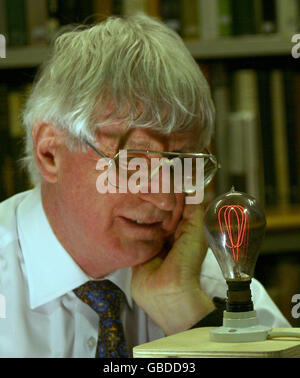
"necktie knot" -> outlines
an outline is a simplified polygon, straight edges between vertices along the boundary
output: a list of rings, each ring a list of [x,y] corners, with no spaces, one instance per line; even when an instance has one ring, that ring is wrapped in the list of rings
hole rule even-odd
[[[96,357],[129,357],[120,316],[122,304],[125,302],[125,295],[115,284],[108,280],[103,280],[101,281],[89,281],[72,291],[85,303],[98,313],[99,317],[99,333]]]

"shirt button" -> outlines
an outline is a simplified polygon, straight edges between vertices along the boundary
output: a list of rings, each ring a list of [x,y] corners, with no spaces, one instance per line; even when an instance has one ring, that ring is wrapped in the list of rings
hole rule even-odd
[[[91,349],[92,349],[96,346],[97,342],[95,338],[91,336],[87,341],[87,346]]]

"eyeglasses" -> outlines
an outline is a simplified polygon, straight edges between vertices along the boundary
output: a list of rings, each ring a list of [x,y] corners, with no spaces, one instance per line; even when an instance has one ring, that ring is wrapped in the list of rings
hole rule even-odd
[[[156,180],[161,176],[157,174],[162,170],[163,182],[166,183],[164,193],[171,191],[171,184],[174,192],[182,192],[188,194],[196,193],[195,191],[206,186],[211,182],[217,171],[220,167],[215,156],[207,150],[203,153],[164,152],[151,150],[133,149],[120,150],[113,158],[107,156],[87,140],[83,138],[81,139],[100,156],[104,159],[108,166],[106,174],[109,183],[114,187],[123,189],[127,188],[128,182],[135,182],[137,188],[143,188],[151,182],[151,189],[155,187],[152,182],[160,183]]]

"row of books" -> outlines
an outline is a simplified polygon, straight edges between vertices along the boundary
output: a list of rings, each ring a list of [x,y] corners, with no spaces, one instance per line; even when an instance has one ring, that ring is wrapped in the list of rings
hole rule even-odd
[[[185,39],[213,39],[237,35],[245,35],[261,33],[279,33],[283,35],[294,33],[300,30],[300,0],[152,0],[7,0],[0,0],[0,33],[6,37],[8,46],[29,45],[49,42],[61,26],[72,23],[91,23],[96,22],[110,15],[129,15],[138,12],[142,12],[161,19],[169,26],[175,30]]]
[[[93,12],[93,0],[85,0],[83,1],[73,0],[0,0],[0,33],[6,37],[7,46],[16,46],[42,44],[48,43],[61,26],[70,23],[83,23]]]
[[[0,202],[16,193],[26,190],[30,187],[30,184],[28,176],[20,161],[23,156],[24,150],[24,129],[22,125],[21,115],[25,100],[32,85],[24,85],[20,87],[9,87],[5,84],[0,84],[0,162]]]
[[[114,14],[118,15],[129,14],[139,11],[158,17],[158,0],[122,0],[124,1],[116,0],[0,0],[0,34],[6,36],[7,46],[17,46],[43,44],[48,43],[62,26],[69,24],[90,24],[104,19],[108,16]]]
[[[300,203],[300,111],[299,107],[300,99],[300,72],[289,69],[269,69],[241,69],[227,74],[224,70],[217,77],[212,85],[213,94],[217,110],[216,129],[216,150],[223,169],[219,173],[219,191],[226,191],[231,185],[235,185],[237,190],[244,191],[254,196],[264,205],[275,207],[285,207],[291,204]]]
[[[181,34],[183,38],[188,39],[212,40],[214,39],[235,36],[276,33],[283,35],[290,35],[300,30],[300,0],[206,0],[200,0],[182,1],[178,0],[178,18],[181,19]]]

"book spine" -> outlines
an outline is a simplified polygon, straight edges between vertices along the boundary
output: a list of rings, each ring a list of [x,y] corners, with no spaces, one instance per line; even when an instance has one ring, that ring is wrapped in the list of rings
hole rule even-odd
[[[6,6],[6,2],[3,0],[1,0],[0,3],[0,34],[4,35],[6,39],[8,37],[7,32],[7,25]]]
[[[122,16],[124,12],[123,5],[123,0],[112,0],[112,11],[113,15],[120,16]]]
[[[47,40],[47,23],[48,19],[47,4],[47,0],[26,0],[26,10],[27,28],[28,42],[30,45],[37,44],[45,43]]]
[[[124,16],[130,16],[140,12],[145,13],[147,12],[147,0],[123,0],[123,12]]]
[[[291,203],[299,203],[299,183],[300,179],[298,175],[298,169],[299,163],[298,156],[298,149],[299,147],[297,137],[297,117],[296,110],[299,105],[295,102],[296,98],[296,78],[294,72],[287,70],[283,71],[284,89],[284,93],[286,121],[286,125],[285,130],[286,130],[287,146],[287,156],[289,171],[290,200]]]
[[[161,16],[162,20],[168,27],[172,29],[180,35],[181,35],[181,7],[180,0],[161,0]]]
[[[8,41],[8,46],[19,46],[28,44],[27,32],[26,19],[25,4],[25,0],[10,0],[6,2],[7,27]]]
[[[248,35],[255,34],[256,30],[256,25],[255,27],[256,20],[255,15],[254,0],[242,0],[244,1],[236,0],[232,0],[232,4],[233,26],[233,35]]]
[[[93,5],[94,13],[94,17],[96,22],[99,22],[105,19],[113,13],[113,0],[94,0]]]
[[[300,106],[299,108],[300,100],[300,73],[295,71],[294,76],[294,88],[295,86],[294,98],[295,110],[294,108],[295,113],[296,143],[297,148],[296,149],[295,164],[297,169],[298,187],[298,203],[300,200]]]
[[[262,147],[258,138],[260,125],[259,122],[259,104],[258,95],[257,74],[255,70],[249,69],[243,69],[235,72],[233,76],[233,104],[240,127],[243,129],[243,134],[242,145],[244,166],[246,181],[246,191],[257,199],[260,203],[264,203],[263,177],[262,160],[261,151]]]
[[[13,194],[13,190],[9,189],[13,186],[11,184],[12,182],[7,175],[8,169],[7,161],[7,157],[9,153],[9,142],[8,144],[9,139],[8,118],[8,109],[7,84],[0,84],[0,163],[0,201],[1,201],[9,197],[9,195]]]
[[[265,203],[268,206],[272,206],[277,205],[277,191],[275,175],[275,156],[273,139],[274,135],[272,127],[272,120],[271,118],[272,110],[270,89],[271,81],[269,70],[257,70],[259,102],[259,109],[260,129],[262,145],[262,157],[264,177]]]
[[[202,40],[210,40],[218,38],[218,5],[217,0],[212,0],[208,1],[204,0],[198,0],[198,9],[199,29],[200,27],[199,35]]]
[[[274,33],[277,31],[276,18],[276,7],[275,0],[262,0],[262,10],[260,26],[259,31],[260,33],[264,33],[268,34],[270,33]]]
[[[277,30],[279,34],[285,35],[289,35],[296,32],[299,26],[299,13],[298,4],[297,0],[286,0],[284,1],[280,0],[276,0],[276,8],[277,26]]]
[[[58,0],[58,6],[57,15],[60,25],[75,24],[83,23],[84,24],[88,24],[94,22],[93,11],[94,13],[94,5],[93,0],[83,0],[85,1],[77,0]]]
[[[211,81],[212,95],[216,110],[216,123],[215,132],[216,154],[221,167],[216,177],[218,193],[224,193],[230,189],[228,173],[229,166],[227,157],[228,153],[228,135],[227,131],[228,127],[228,115],[230,111],[230,98],[229,79],[228,74],[224,67],[224,65],[220,63],[215,63],[212,67]]]
[[[188,2],[184,0],[181,0],[181,23],[182,37],[185,39],[199,39],[200,37],[199,33],[198,18],[199,13],[198,12],[198,7],[199,3],[198,0],[191,0]]]
[[[159,19],[161,18],[161,14],[160,3],[161,0],[147,0],[147,14],[152,17]]]
[[[229,180],[230,184],[234,186],[235,190],[243,192],[247,192],[246,183],[246,175],[247,175],[244,156],[244,130],[239,112],[233,112],[229,114],[228,131],[228,156],[229,176]]]
[[[22,124],[21,116],[23,108],[25,102],[29,87],[21,87],[16,89],[12,89],[8,91],[8,108],[9,130],[10,145],[9,152],[9,156],[7,160],[7,164],[11,166],[13,170],[12,176],[13,178],[13,187],[14,194],[25,190],[29,188],[29,183],[27,175],[20,163],[20,159],[23,157],[24,145],[24,130]],[[7,177],[9,177],[9,172],[6,171]]]
[[[243,111],[241,115],[244,132],[244,151],[246,166],[246,181],[247,193],[248,193],[257,199],[259,203],[264,204],[264,200],[263,181],[261,155],[260,149],[261,151],[260,139],[258,136],[258,119],[257,114],[251,111]]]
[[[288,159],[287,139],[286,128],[286,117],[284,101],[284,90],[283,73],[279,70],[273,70],[271,73],[271,82],[270,93],[272,101],[272,117],[274,141],[274,157],[276,178],[276,182],[278,190],[278,205],[281,207],[285,207],[289,204],[290,200],[289,172]]]
[[[93,0],[87,0],[81,1],[83,0],[77,0],[76,7],[76,17],[75,22],[81,23],[86,25],[89,24],[93,24],[95,20],[94,13],[94,5]]]
[[[232,5],[231,0],[218,0],[218,35],[221,37],[227,37],[232,35],[233,34],[233,30],[232,9]]]

